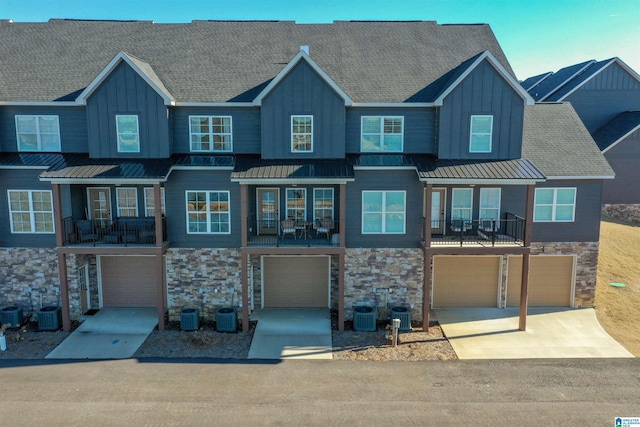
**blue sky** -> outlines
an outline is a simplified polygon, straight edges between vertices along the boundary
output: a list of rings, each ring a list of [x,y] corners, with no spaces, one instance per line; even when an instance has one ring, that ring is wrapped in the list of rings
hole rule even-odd
[[[291,20],[301,23],[324,23],[336,20],[434,20],[440,23],[489,23],[517,75],[521,79],[547,71],[554,71],[565,66],[591,59],[601,60],[616,56],[640,73],[640,0],[365,0],[114,0],[0,0],[0,19],[11,19],[17,22],[31,22],[46,21],[53,18],[100,19],[129,19],[152,20],[159,23],[176,22],[189,22],[194,19],[239,20]]]

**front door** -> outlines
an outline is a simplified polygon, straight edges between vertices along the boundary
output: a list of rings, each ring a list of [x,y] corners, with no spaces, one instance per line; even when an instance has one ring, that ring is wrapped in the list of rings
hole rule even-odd
[[[279,189],[265,189],[257,189],[257,196],[258,211],[257,220],[257,231],[259,235],[277,234],[278,230],[278,224],[279,214],[278,210],[279,204]]]
[[[444,226],[445,212],[444,208],[445,204],[445,189],[432,189],[431,214],[431,234],[443,234],[444,230]]]
[[[91,308],[90,303],[89,288],[89,284],[88,263],[78,269],[77,274],[78,285],[80,296],[81,308],[81,312],[84,314]]]
[[[88,190],[91,219],[104,226],[108,224],[111,219],[111,211],[110,190],[107,188],[89,188]]]

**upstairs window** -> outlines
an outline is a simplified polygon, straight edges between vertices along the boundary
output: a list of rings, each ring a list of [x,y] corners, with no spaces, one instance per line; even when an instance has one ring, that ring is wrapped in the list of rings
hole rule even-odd
[[[309,115],[291,115],[291,152],[313,152],[313,116]]]
[[[116,115],[117,146],[118,152],[125,153],[135,153],[140,152],[140,143],[139,136],[138,115]]]
[[[452,191],[452,206],[451,219],[461,219],[467,221],[472,221],[473,191],[471,188],[454,188]]]
[[[314,200],[313,199],[314,206],[313,219],[316,220],[329,219],[333,219],[333,205],[334,193],[332,188],[313,188]]]
[[[362,116],[361,121],[361,151],[366,152],[403,152],[403,117]]]
[[[405,234],[406,202],[406,191],[362,191],[362,234]]]
[[[574,222],[575,216],[576,188],[539,188],[535,190],[534,213],[534,222]]]
[[[45,233],[50,234],[54,233],[52,191],[20,190],[8,190],[10,224],[12,233]]]
[[[289,187],[286,191],[286,219],[292,219],[298,221],[306,221],[306,189],[302,188],[294,189]]]
[[[138,217],[137,198],[137,188],[132,188],[118,187],[116,192],[117,200],[117,207],[118,217]]]
[[[152,217],[155,216],[155,195],[153,187],[145,187],[144,190],[145,215],[148,217]],[[161,210],[163,215],[165,215],[165,188],[161,186]]]
[[[479,218],[481,220],[485,219],[498,220],[500,219],[501,189],[500,188],[480,188],[480,195]]]
[[[471,122],[470,138],[469,151],[471,153],[490,153],[492,150],[492,139],[493,117],[492,115],[471,115]]]
[[[187,231],[188,234],[230,234],[231,230],[230,225],[230,191],[186,191]]]
[[[196,152],[230,152],[233,150],[232,143],[232,120],[231,116],[189,116],[190,125],[189,129],[190,137],[191,151]]]
[[[61,148],[59,124],[59,119],[57,115],[17,115],[15,116],[18,151],[60,152]]]

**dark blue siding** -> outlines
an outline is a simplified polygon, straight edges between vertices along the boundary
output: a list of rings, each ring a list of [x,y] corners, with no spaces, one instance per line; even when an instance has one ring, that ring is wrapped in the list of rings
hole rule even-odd
[[[26,234],[20,233],[12,234],[9,215],[8,198],[8,190],[52,190],[51,184],[47,182],[42,182],[37,179],[42,170],[15,170],[0,169],[0,247],[55,247],[55,234]]]
[[[189,116],[193,115],[212,116],[232,116],[232,129],[233,153],[252,154],[259,154],[261,147],[260,140],[261,136],[260,131],[260,111],[257,107],[253,108],[242,107],[232,108],[192,107],[179,107],[172,110],[172,116],[174,139],[173,151],[177,153],[190,153]]]
[[[612,64],[569,96],[564,100],[571,103],[589,131],[594,132],[611,120],[621,112],[640,109],[640,83],[617,64]]]
[[[636,131],[605,153],[605,157],[614,170],[616,175],[615,180],[605,180],[603,187],[603,203],[608,204],[640,204],[640,187],[638,183],[640,159],[640,129]]]
[[[261,120],[262,134],[262,157],[266,159],[287,158],[340,158],[345,156],[345,110],[344,101],[305,61],[301,61],[290,72],[265,98],[262,103],[262,116]],[[313,153],[291,153],[291,115],[313,115]]]
[[[165,184],[166,213],[168,236],[172,247],[180,247],[197,248],[204,247],[213,248],[240,247],[241,239],[240,184],[230,182],[230,171],[174,171],[171,175],[171,180]],[[186,201],[186,191],[230,191],[231,229],[231,234],[227,235],[209,234],[187,234]]]
[[[349,153],[359,153],[361,150],[361,116],[400,116],[404,117],[404,126],[403,151],[406,153],[413,153],[436,154],[436,112],[435,108],[373,108],[356,107],[347,109],[346,138],[346,151]]]
[[[169,120],[168,111],[163,99],[130,67],[125,63],[120,63],[103,83],[89,98],[87,104],[87,119],[89,130],[89,151],[91,156],[95,158],[165,158],[170,156]],[[131,115],[138,115],[140,144],[140,153],[119,153],[117,149],[116,126],[115,118],[116,114]]]
[[[424,186],[418,181],[415,171],[398,171],[380,170],[378,171],[356,171],[356,178],[355,182],[347,184],[346,193],[347,204],[346,219],[346,247],[356,247],[371,248],[418,247],[422,233],[423,199]],[[406,191],[406,219],[405,234],[362,234],[362,194],[364,190],[379,191]]]
[[[84,107],[71,107],[17,106],[5,106],[0,108],[0,152],[18,152],[15,119],[15,115],[57,115],[59,118],[61,145],[62,152],[88,152],[86,115]]]
[[[438,157],[444,159],[512,159],[519,158],[521,154],[522,134],[524,111],[524,101],[517,93],[488,62],[484,61],[469,74],[445,99],[443,105],[440,109],[439,125]],[[469,153],[470,121],[472,115],[493,115],[493,136],[491,153]]]

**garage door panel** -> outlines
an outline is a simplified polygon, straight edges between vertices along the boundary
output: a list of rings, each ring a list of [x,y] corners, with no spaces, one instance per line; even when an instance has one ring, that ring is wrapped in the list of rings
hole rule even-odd
[[[157,289],[158,281],[156,272],[155,257],[104,256],[100,258],[101,268],[102,298],[104,307],[157,307]]]
[[[566,307],[571,305],[571,293],[573,280],[574,256],[547,256],[537,255],[530,257],[530,264],[528,294],[528,306],[535,307]],[[510,256],[508,264],[507,291],[507,306],[519,306],[520,302],[521,279],[522,273],[522,256]]]
[[[329,272],[329,257],[263,257],[263,294],[265,308],[328,308]]]
[[[497,307],[497,302],[500,277],[501,257],[465,256],[434,256],[433,299],[433,308],[474,307]]]

